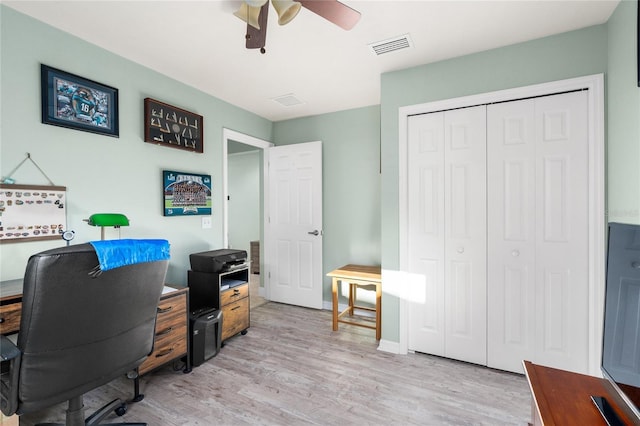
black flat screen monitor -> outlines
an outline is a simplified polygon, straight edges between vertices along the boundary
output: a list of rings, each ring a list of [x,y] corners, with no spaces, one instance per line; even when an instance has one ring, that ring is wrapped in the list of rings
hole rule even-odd
[[[601,367],[604,376],[630,407],[640,423],[640,225],[610,223],[607,256],[607,274],[605,288],[605,304],[603,338],[603,351]]]

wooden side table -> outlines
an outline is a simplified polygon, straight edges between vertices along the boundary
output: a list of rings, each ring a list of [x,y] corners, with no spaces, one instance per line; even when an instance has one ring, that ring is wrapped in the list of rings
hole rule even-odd
[[[382,293],[381,270],[381,266],[368,266],[348,264],[327,274],[327,276],[332,277],[333,320],[333,330],[337,331],[339,322],[372,329],[376,330],[376,340],[381,340],[381,299]],[[376,299],[375,308],[360,306],[356,305],[356,291],[358,287],[365,287],[367,286],[375,286],[376,292]],[[375,312],[375,325],[369,325],[369,324],[342,319],[344,315],[354,316],[357,309]],[[349,303],[347,308],[343,312],[338,313],[338,281],[349,284]]]

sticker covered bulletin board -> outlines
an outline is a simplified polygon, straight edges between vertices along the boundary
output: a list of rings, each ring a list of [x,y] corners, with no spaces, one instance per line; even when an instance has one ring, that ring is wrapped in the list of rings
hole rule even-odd
[[[66,228],[66,187],[54,186],[16,185],[0,184],[0,243],[54,239],[59,239],[61,234]]]

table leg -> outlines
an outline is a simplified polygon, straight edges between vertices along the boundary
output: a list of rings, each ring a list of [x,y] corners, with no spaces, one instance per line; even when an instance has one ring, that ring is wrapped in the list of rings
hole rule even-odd
[[[333,277],[332,282],[332,296],[333,318],[333,331],[338,331],[338,279],[335,277]]]
[[[376,340],[380,340],[381,338],[381,295],[382,297],[381,283],[377,283],[376,286]]]
[[[357,285],[352,283],[349,283],[349,315],[352,316],[354,315],[354,309],[353,307],[355,303],[356,295],[356,289]]]

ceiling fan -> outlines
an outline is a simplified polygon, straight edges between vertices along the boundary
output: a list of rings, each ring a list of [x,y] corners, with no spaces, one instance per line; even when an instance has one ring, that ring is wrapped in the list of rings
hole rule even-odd
[[[298,13],[302,7],[307,9],[346,30],[351,30],[360,19],[360,13],[337,0],[270,0],[278,16],[278,24],[284,25],[290,22]],[[269,6],[269,0],[244,0],[240,8],[233,14],[247,23],[246,44],[246,49],[260,49],[260,53],[265,53],[267,21]]]

